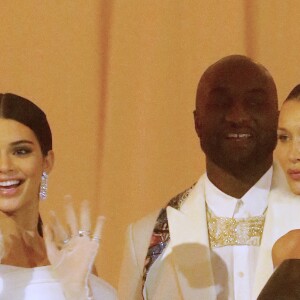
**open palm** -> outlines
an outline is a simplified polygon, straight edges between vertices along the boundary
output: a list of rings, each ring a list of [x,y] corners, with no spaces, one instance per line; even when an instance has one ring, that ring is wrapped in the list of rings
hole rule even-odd
[[[98,217],[93,234],[90,237],[91,227],[89,209],[87,202],[83,202],[80,213],[80,229],[78,229],[78,224],[74,209],[70,201],[68,199],[66,207],[66,216],[69,230],[66,230],[62,225],[55,214],[52,212],[52,220],[50,224],[46,226],[44,231],[45,235],[45,241],[48,258],[53,268],[55,277],[60,281],[66,294],[76,294],[76,299],[87,299],[79,296],[81,293],[85,295],[87,294],[88,278],[98,251],[100,238],[104,219],[103,217]]]

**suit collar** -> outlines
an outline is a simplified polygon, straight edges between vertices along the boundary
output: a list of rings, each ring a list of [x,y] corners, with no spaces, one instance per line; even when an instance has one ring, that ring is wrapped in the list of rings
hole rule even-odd
[[[174,262],[177,277],[184,299],[212,299],[216,297],[210,255],[209,241],[208,237],[206,215],[204,188],[204,177],[202,176],[190,193],[188,197],[183,204],[180,210],[175,209],[171,207],[167,207],[167,212],[170,234],[170,242],[166,250],[163,254],[165,258],[172,254],[172,258]]]
[[[180,210],[175,209],[171,207],[167,207],[167,214],[169,226],[170,234],[170,249],[181,244],[192,243],[199,243],[207,246],[209,245],[207,229],[206,228],[206,210],[205,206],[204,185],[204,177],[202,176],[191,191],[188,197],[183,204]]]

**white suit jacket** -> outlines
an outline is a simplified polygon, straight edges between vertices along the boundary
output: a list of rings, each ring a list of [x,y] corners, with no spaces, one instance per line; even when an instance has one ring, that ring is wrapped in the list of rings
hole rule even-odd
[[[216,287],[219,283],[214,281],[211,264],[204,192],[204,180],[202,176],[193,189],[179,210],[168,207],[167,212],[170,234],[170,241],[163,253],[155,262],[150,269],[145,284],[145,300],[178,300],[217,299]],[[269,202],[261,244],[253,290],[253,299],[256,299],[259,293],[272,273],[273,269],[271,254],[271,250],[274,243],[278,238],[292,229],[300,228],[300,198],[289,192],[284,176],[275,164],[270,194],[268,200]],[[130,226],[128,230],[127,244],[123,261],[119,285],[119,296],[121,300],[129,300],[142,299],[142,278],[144,262],[157,215],[155,213]]]

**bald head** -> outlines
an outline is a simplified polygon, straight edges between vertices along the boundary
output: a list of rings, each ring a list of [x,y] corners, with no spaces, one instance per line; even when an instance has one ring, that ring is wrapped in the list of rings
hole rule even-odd
[[[239,55],[232,55],[221,59],[209,67],[202,76],[199,82],[197,91],[195,116],[195,127],[200,140],[201,146],[206,155],[208,166],[210,162],[238,176],[244,172],[245,168],[249,170],[263,164],[262,169],[267,169],[272,164],[272,153],[276,145],[276,137],[278,110],[277,92],[274,80],[266,68],[247,57]]]
[[[240,73],[241,78],[249,70],[253,71],[251,75],[253,79],[262,80],[262,84],[269,89],[272,94],[275,105],[278,105],[277,91],[275,83],[271,75],[267,69],[261,64],[254,61],[248,57],[241,55],[231,55],[223,58],[219,60],[207,68],[201,77],[198,85],[196,99],[196,108],[200,104],[202,97],[206,93],[207,84],[217,81],[222,86],[222,81],[233,72]]]

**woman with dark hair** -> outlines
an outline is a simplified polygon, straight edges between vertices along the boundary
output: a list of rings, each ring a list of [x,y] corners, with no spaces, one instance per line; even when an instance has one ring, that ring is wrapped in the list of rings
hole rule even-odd
[[[293,193],[300,195],[300,85],[297,85],[290,93],[287,98],[284,102],[281,108],[279,119],[278,132],[278,147],[277,145],[278,158],[281,166],[285,173],[289,186]]]
[[[39,200],[45,199],[47,192],[47,185],[48,175],[51,171],[54,161],[51,131],[46,116],[42,110],[29,100],[12,94],[0,94],[0,263],[0,298],[9,300],[64,299],[80,300],[85,299],[116,299],[114,290],[107,284],[99,278],[90,273],[98,250],[103,220],[103,216],[97,219],[95,229],[91,232],[89,213],[87,202],[83,204],[80,215],[80,225],[77,224],[77,218],[69,199],[66,208],[67,222],[69,226],[68,230],[64,228],[56,217],[52,215],[52,222],[43,229],[42,223],[39,213]]]
[[[273,244],[272,251],[273,265],[276,270],[269,280],[258,298],[259,300],[272,299],[285,299],[289,300],[300,299],[300,229],[293,229],[282,236]],[[287,182],[292,193],[298,197],[300,194],[300,84],[293,88],[282,105],[279,116],[278,129],[278,134],[277,157],[286,177]],[[288,213],[282,210],[275,215],[277,219],[278,224],[282,224],[292,222],[299,220],[299,204],[300,200],[295,202],[297,206],[292,203],[288,197],[283,197],[282,201],[289,204],[289,209]],[[294,228],[299,228],[296,223]]]
[[[280,112],[278,126],[278,135],[277,156],[280,164],[284,172],[291,191],[296,195],[300,195],[300,84],[293,88],[286,99],[283,103]],[[282,237],[276,242],[273,248],[273,258],[274,266],[277,267],[284,259],[295,258],[300,258],[300,230],[293,230]]]

